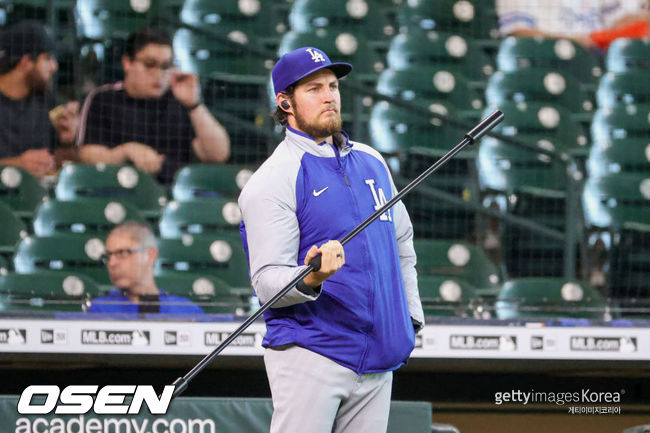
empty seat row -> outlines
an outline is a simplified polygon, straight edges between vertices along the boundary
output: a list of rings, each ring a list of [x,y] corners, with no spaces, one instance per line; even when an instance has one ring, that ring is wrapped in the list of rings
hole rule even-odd
[[[152,176],[132,166],[99,164],[95,165],[68,164],[60,172],[54,190],[54,197],[64,201],[96,198],[113,199],[128,203],[142,213],[145,218],[157,218],[168,201],[166,190],[155,182]],[[175,200],[183,201],[207,198],[228,198],[235,199],[252,173],[252,169],[245,166],[229,165],[198,165],[189,165],[178,171],[171,189],[171,197]],[[31,218],[38,205],[47,197],[48,193],[33,176],[23,169],[9,166],[4,167],[0,166],[0,200],[12,208],[15,214],[22,218]]]
[[[23,274],[11,272],[0,275],[0,311],[86,311],[93,302],[93,298],[102,296],[104,292],[96,282],[82,273],[43,271],[37,273]],[[204,312],[212,314],[228,314],[243,315],[249,310],[250,306],[245,297],[218,278],[204,275],[169,275],[156,277],[156,285],[170,295],[182,296],[201,306]]]

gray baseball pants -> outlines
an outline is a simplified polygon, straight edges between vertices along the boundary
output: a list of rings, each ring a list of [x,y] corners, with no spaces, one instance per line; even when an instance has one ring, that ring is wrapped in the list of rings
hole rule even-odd
[[[376,373],[359,375],[319,354],[295,345],[288,345],[281,348],[265,349],[264,360],[271,390],[274,410],[272,418],[270,433],[379,433],[386,432],[389,414],[392,383],[392,372]]]

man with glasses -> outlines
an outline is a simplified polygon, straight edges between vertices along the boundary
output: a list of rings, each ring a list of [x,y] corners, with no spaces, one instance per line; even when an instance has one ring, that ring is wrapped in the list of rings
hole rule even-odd
[[[127,222],[114,228],[106,239],[106,251],[103,258],[107,266],[109,276],[115,288],[105,296],[93,299],[89,308],[89,313],[133,313],[198,314],[204,313],[202,308],[194,304],[187,298],[169,295],[165,292],[157,288],[154,278],[154,266],[158,252],[156,240],[151,230],[145,224],[134,222]]]
[[[145,171],[157,175],[160,182],[167,183],[171,181],[176,170],[196,158],[203,162],[224,162],[230,155],[230,141],[227,132],[202,103],[198,77],[193,74],[183,73],[174,68],[171,38],[165,32],[145,27],[127,39],[125,55],[121,58],[125,81],[101,86],[89,93],[83,105],[77,143],[80,148],[80,157],[83,162],[117,164],[130,162]]]

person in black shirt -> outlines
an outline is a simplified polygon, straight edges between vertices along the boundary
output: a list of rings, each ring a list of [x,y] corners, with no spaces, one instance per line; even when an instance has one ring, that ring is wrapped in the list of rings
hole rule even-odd
[[[54,45],[43,24],[33,21],[24,21],[14,25],[3,33],[0,39],[0,165],[11,165],[24,168],[37,177],[42,177],[54,168],[56,162],[53,153],[56,146],[57,134],[60,143],[72,143],[76,132],[78,103],[73,101],[50,110],[55,105],[53,95],[49,92],[53,74],[57,71],[58,65],[53,53]]]
[[[81,123],[77,142],[80,147],[80,157],[83,162],[117,164],[131,162],[140,169],[158,175],[158,181],[169,183],[177,169],[191,161],[193,154],[202,162],[224,162],[230,154],[230,142],[228,134],[201,101],[197,75],[177,71],[173,66],[173,54],[170,36],[156,29],[144,28],[128,38],[122,62],[125,76],[125,81],[98,87],[87,96],[82,108]]]

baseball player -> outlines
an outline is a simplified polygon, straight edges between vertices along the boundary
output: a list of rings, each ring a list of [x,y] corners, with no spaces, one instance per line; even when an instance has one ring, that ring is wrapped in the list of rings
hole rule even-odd
[[[379,433],[387,429],[393,371],[405,364],[414,346],[414,335],[424,322],[417,286],[411,222],[401,201],[342,248],[338,240],[392,197],[396,190],[383,158],[369,146],[352,141],[341,128],[339,79],[351,72],[352,66],[346,63],[332,63],[325,53],[315,47],[303,47],[284,55],[274,66],[272,77],[278,107],[273,117],[286,127],[286,136],[273,153],[249,180],[238,199],[243,214],[242,235],[248,255],[253,286],[262,303],[266,302],[296,276],[312,258],[321,255],[321,269],[309,275],[265,313],[267,329],[263,344],[266,349],[264,358],[274,406],[271,433]]]

